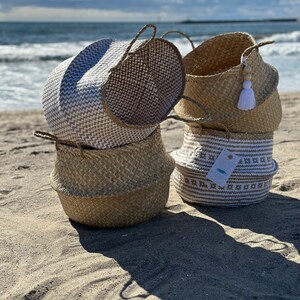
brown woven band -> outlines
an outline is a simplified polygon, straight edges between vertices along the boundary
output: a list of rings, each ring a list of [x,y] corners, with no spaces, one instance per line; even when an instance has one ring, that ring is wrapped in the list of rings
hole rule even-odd
[[[191,38],[185,33],[181,31],[168,31],[164,33],[161,37],[162,39],[166,37],[164,36],[166,36],[170,34],[176,33],[181,35],[185,37],[190,43],[192,47],[192,49],[195,49],[195,46]]]

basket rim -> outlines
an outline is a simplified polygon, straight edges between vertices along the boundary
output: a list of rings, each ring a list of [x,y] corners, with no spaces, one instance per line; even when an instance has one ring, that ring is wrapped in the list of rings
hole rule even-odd
[[[113,122],[120,126],[124,128],[138,129],[150,129],[159,125],[172,110],[174,107],[180,100],[184,92],[186,81],[186,75],[182,57],[178,49],[174,44],[167,40],[160,38],[155,38],[148,43],[161,42],[166,44],[171,47],[175,55],[181,70],[180,75],[182,79],[182,86],[180,92],[177,97],[173,100],[172,104],[167,112],[165,116],[163,116],[160,122],[153,124],[141,125],[137,125],[126,123],[121,120],[116,116],[112,112],[106,99],[106,83],[109,81],[110,75],[108,77],[106,82],[103,86],[101,93],[101,99],[99,99],[103,106],[103,110],[109,117]],[[106,38],[108,39],[101,39],[91,44],[86,47],[79,53],[75,56],[70,64],[66,69],[64,73],[65,73],[62,79],[60,88],[59,93],[59,103],[61,98],[61,90],[63,82],[65,82],[66,78],[66,74],[68,74],[68,70],[76,63],[76,59],[80,56],[90,47],[98,44],[105,41],[111,41],[111,43],[119,43],[123,44],[125,43],[130,43],[117,40]],[[143,46],[149,40],[141,40],[139,46],[135,51],[133,55],[143,50]],[[67,116],[66,118],[65,118],[70,127],[71,125],[71,121]],[[132,55],[129,55],[124,61],[130,60]],[[63,109],[61,104],[59,104],[60,109],[61,109],[63,113],[66,109]],[[100,58],[96,65],[102,59]],[[85,73],[88,71],[86,69]],[[71,74],[68,75],[71,76]]]
[[[123,127],[128,128],[145,129],[157,126],[162,122],[167,115],[171,112],[174,107],[180,100],[181,99],[185,89],[186,81],[186,75],[182,57],[179,50],[178,49],[174,44],[169,41],[162,38],[155,38],[148,44],[158,41],[165,43],[172,48],[177,58],[181,69],[182,85],[181,90],[179,94],[175,99],[169,109],[166,113],[166,115],[162,117],[161,121],[158,123],[144,125],[140,125],[130,124],[125,122],[121,120],[116,116],[113,113],[110,108],[106,98],[106,83],[103,87],[102,97],[102,101],[104,109],[107,114],[114,122]],[[137,53],[143,50],[143,45],[146,41],[145,42],[141,44],[135,52],[136,53]],[[130,55],[125,61],[132,59]],[[108,82],[109,81],[109,77],[107,81]]]
[[[85,145],[80,145],[80,147],[74,145],[70,145],[58,142],[56,142],[58,147],[57,148],[58,151],[68,152],[63,150],[64,149],[71,149],[78,150],[78,154],[86,152],[97,155],[98,156],[112,156],[121,154],[122,155],[126,155],[133,152],[134,151],[140,151],[145,148],[149,146],[149,143],[152,143],[157,139],[161,140],[161,130],[159,126],[147,137],[147,138],[137,142],[135,142],[120,146],[117,146],[113,148],[105,149],[91,148],[87,146],[89,148],[84,148]],[[164,147],[163,143],[161,143],[163,148]]]
[[[183,63],[186,60],[190,59],[190,55],[191,57],[194,53],[199,51],[205,45],[213,43],[214,41],[219,39],[223,37],[234,36],[242,36],[240,35],[247,37],[253,44],[254,45],[256,41],[255,40],[253,36],[247,32],[242,32],[237,31],[239,32],[228,32],[220,34],[217,35],[207,39],[191,51],[183,58]],[[251,53],[253,51],[252,49]]]

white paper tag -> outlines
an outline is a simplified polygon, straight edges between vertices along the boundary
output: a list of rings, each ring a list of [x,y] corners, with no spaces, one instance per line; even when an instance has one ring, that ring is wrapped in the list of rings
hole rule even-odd
[[[209,171],[206,177],[218,185],[222,187],[224,187],[229,178],[234,170],[238,164],[240,160],[240,157],[231,152],[224,148],[218,157]]]

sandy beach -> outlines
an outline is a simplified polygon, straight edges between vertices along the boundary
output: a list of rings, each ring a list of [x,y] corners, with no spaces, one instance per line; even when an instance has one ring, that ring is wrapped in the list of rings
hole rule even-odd
[[[280,170],[274,178],[271,192],[267,200],[261,204],[235,209],[208,208],[184,204],[172,186],[166,209],[150,221],[133,227],[120,229],[94,229],[71,222],[64,213],[56,194],[49,185],[49,176],[55,160],[55,148],[52,142],[33,137],[33,130],[48,130],[41,111],[0,112],[0,299],[300,299],[300,133],[300,93],[282,94],[283,120],[274,137],[274,157],[280,165]],[[175,121],[168,121],[162,124],[162,132],[167,150],[172,151],[182,146],[183,124]]]

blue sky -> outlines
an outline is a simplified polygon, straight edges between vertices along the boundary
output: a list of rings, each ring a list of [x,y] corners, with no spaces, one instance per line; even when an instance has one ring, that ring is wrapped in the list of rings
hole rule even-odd
[[[239,19],[262,18],[277,18],[300,17],[300,0],[193,0],[97,0],[0,0],[0,20],[5,21],[95,21],[99,22],[116,21],[178,21],[188,19]]]

